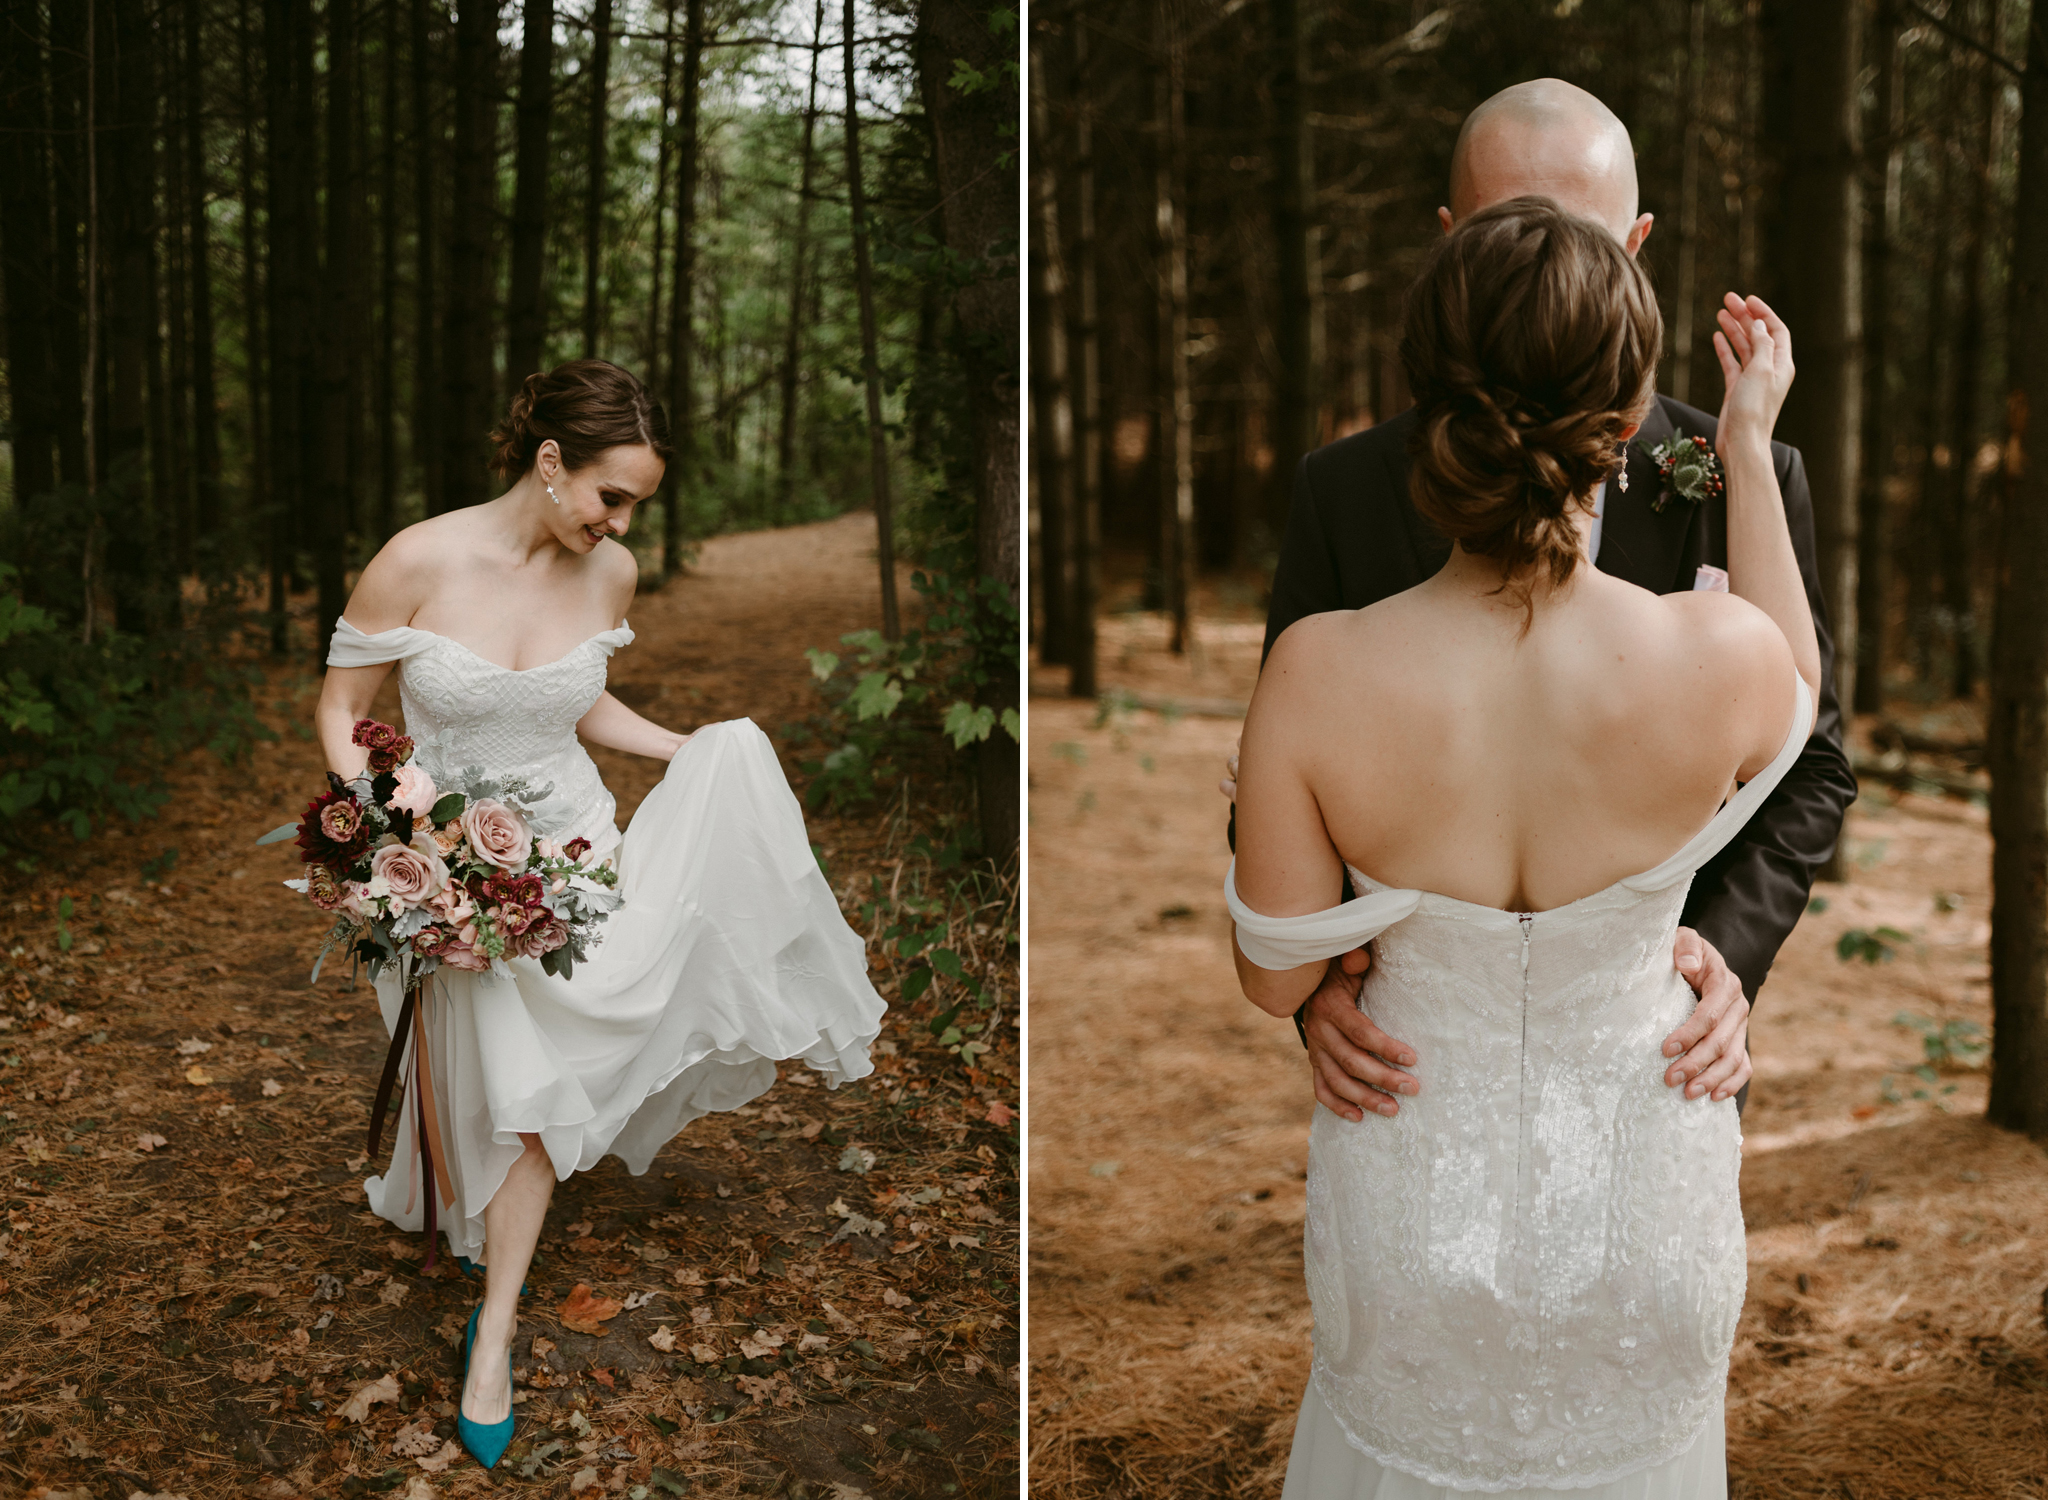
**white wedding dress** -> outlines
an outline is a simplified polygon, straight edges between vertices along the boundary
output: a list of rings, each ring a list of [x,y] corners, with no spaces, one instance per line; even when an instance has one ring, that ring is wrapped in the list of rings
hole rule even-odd
[[[1691,1014],[1696,997],[1671,962],[1676,930],[1693,874],[1732,839],[1797,758],[1810,732],[1814,701],[1802,679],[1792,729],[1774,762],[1738,790],[1698,834],[1658,867],[1554,910],[1525,915],[1380,884],[1350,869],[1357,899],[1313,915],[1271,919],[1247,908],[1226,876],[1226,898],[1245,957],[1267,969],[1293,968],[1377,940],[1359,1003],[1380,1027],[1414,1047],[1422,1092],[1401,1099],[1398,1116],[1352,1123],[1319,1105],[1311,1130],[1304,1263],[1315,1322],[1313,1370],[1297,1424],[1282,1500],[1416,1500],[1464,1491],[1571,1490],[1603,1500],[1721,1500],[1726,1491],[1723,1409],[1728,1361],[1746,1284],[1746,1249],[1738,1190],[1741,1138],[1734,1100],[1691,1099],[1663,1082],[1662,1040]]]
[[[798,804],[765,734],[745,718],[707,725],[690,737],[620,836],[612,798],[574,728],[605,690],[607,657],[634,637],[625,625],[592,637],[556,661],[520,672],[491,663],[447,636],[406,626],[366,635],[343,618],[333,634],[328,664],[350,668],[398,661],[406,731],[422,745],[417,758],[436,779],[470,765],[552,786],[575,814],[559,838],[590,837],[597,857],[616,852],[624,904],[597,928],[599,943],[567,980],[546,975],[537,959],[510,960],[511,979],[441,968],[429,980],[424,1025],[454,1202],[436,1215],[453,1251],[475,1258],[483,1244],[485,1207],[522,1151],[520,1133],[537,1133],[560,1180],[613,1152],[640,1175],[663,1145],[698,1116],[743,1105],[775,1084],[777,1060],[800,1058],[832,1085],[866,1076],[885,1005],[868,980],[864,943],[848,926],[815,860]],[[364,1183],[372,1210],[405,1230],[424,1227],[414,1090],[407,1090],[390,1171]],[[395,972],[387,969],[376,987],[387,1028],[395,1027],[403,998]]]

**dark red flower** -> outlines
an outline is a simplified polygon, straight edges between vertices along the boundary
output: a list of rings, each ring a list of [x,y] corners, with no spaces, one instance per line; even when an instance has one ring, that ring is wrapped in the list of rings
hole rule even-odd
[[[579,836],[570,840],[564,847],[564,852],[571,861],[579,860],[591,849],[592,844],[589,839]]]
[[[295,842],[301,848],[303,862],[327,864],[337,875],[343,876],[368,847],[368,834],[359,809],[350,796],[331,791],[310,802],[300,824]]]
[[[352,743],[373,751],[388,750],[394,746],[401,737],[398,730],[394,727],[371,719],[356,721],[352,731]]]
[[[415,934],[411,941],[414,953],[421,957],[431,957],[437,955],[450,940],[452,935],[445,927],[430,925]]]
[[[373,775],[382,776],[393,771],[411,755],[416,743],[409,737],[399,735],[387,746],[372,747],[368,759],[368,768]],[[384,729],[389,726],[377,726]]]
[[[518,876],[498,875],[487,878],[484,883],[485,897],[494,905],[540,908],[546,890],[540,875],[524,874]]]

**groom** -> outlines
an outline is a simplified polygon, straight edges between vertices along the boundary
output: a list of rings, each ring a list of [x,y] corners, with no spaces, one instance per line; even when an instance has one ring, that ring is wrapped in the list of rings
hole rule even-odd
[[[1810,493],[1799,452],[1774,442],[1775,469],[1822,651],[1822,688],[1813,733],[1796,764],[1733,843],[1698,873],[1687,900],[1674,961],[1701,998],[1692,1018],[1666,1043],[1668,1085],[1713,1087],[1744,1062],[1748,1008],[1805,905],[1815,871],[1829,857],[1856,786],[1844,751],[1832,670],[1832,644],[1817,574]],[[1407,441],[1414,422],[1412,410],[1310,453],[1301,462],[1270,603],[1265,649],[1298,618],[1325,611],[1361,608],[1421,583],[1442,567],[1450,547],[1418,517],[1409,499]],[[1450,207],[1438,209],[1445,233],[1463,218],[1496,202],[1536,193],[1607,227],[1632,257],[1651,233],[1652,215],[1638,215],[1633,149],[1625,127],[1595,96],[1557,79],[1516,84],[1480,104],[1464,122],[1451,163]],[[1626,495],[1611,480],[1597,499],[1590,546],[1598,569],[1662,594],[1706,586],[1727,561],[1726,502],[1720,494],[1698,504],[1677,497],[1657,511],[1661,477],[1647,450],[1680,432],[1713,440],[1716,418],[1659,395],[1629,450]],[[1413,1051],[1379,1030],[1354,1003],[1369,954],[1363,948],[1332,962],[1324,982],[1297,1014],[1320,1102],[1350,1119],[1389,1109],[1388,1095],[1409,1091]]]

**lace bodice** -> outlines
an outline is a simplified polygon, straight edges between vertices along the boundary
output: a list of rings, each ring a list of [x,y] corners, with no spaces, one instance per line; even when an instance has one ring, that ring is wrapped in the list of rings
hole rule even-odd
[[[599,856],[612,852],[619,840],[615,803],[574,729],[606,689],[608,655],[634,638],[626,625],[594,635],[555,661],[522,671],[501,667],[448,637],[406,626],[369,635],[338,619],[328,658],[330,666],[360,666],[399,661],[401,703],[407,733],[422,745],[417,759],[435,778],[474,764],[499,777],[524,775],[537,784],[552,783],[555,795],[575,810],[570,831],[591,839]]]
[[[1740,1132],[1734,1101],[1689,1100],[1663,1083],[1662,1040],[1691,1013],[1695,997],[1672,965],[1672,946],[1692,874],[1735,834],[1796,758],[1811,728],[1813,701],[1802,680],[1792,729],[1780,754],[1667,862],[1557,910],[1523,915],[1381,884],[1351,869],[1359,899],[1311,916],[1275,919],[1250,911],[1227,876],[1225,889],[1245,956],[1268,968],[1294,967],[1376,940],[1359,1005],[1384,1029],[1415,1047],[1422,1089],[1395,1116],[1352,1123],[1318,1106],[1311,1132],[1305,1262],[1315,1317],[1314,1380],[1352,1444],[1384,1464],[1455,1489],[1584,1488],[1662,1463],[1686,1449],[1720,1401],[1747,1273],[1739,1196]]]

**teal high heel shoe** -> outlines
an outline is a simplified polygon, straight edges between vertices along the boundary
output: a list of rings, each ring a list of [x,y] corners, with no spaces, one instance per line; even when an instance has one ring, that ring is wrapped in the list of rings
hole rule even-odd
[[[464,1448],[486,1469],[492,1468],[507,1448],[513,1435],[515,1416],[511,1411],[501,1422],[483,1425],[462,1415],[458,1391],[457,1434]],[[481,1309],[481,1304],[472,1312],[464,1338],[464,1383],[466,1387],[470,1356],[474,1348],[477,1322]],[[511,1375],[511,1360],[508,1352],[508,1388]]]

